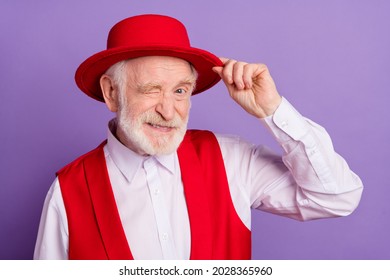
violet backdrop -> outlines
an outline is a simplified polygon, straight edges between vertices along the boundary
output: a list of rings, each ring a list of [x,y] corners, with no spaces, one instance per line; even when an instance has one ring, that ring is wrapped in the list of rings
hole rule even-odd
[[[381,0],[352,1],[340,0],[315,1],[215,0],[180,1],[78,0],[56,1],[1,0],[0,5],[0,75],[0,126],[1,130],[0,163],[0,259],[31,259],[35,242],[43,201],[56,171],[67,163],[98,145],[106,136],[106,123],[113,116],[104,105],[87,97],[79,91],[74,82],[74,71],[85,58],[104,49],[108,30],[116,22],[126,17],[143,13],[165,14],[178,18],[186,25],[193,45],[210,51],[218,55],[250,62],[262,62],[268,65],[280,92],[304,115],[324,126],[332,137],[336,150],[346,158],[352,168],[363,180],[365,187],[361,204],[350,217],[314,221],[303,223],[257,211],[253,211],[253,259],[390,259],[390,174],[388,161],[390,137],[389,123],[390,23],[390,1]],[[193,98],[190,127],[208,129],[221,133],[238,134],[251,141],[265,144],[281,152],[266,129],[253,118],[241,110],[228,96],[223,84],[220,83],[209,91]]]

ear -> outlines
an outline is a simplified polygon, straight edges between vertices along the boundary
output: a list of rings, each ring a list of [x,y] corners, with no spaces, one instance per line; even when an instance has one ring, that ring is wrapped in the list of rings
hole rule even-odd
[[[119,99],[119,95],[118,88],[115,84],[111,77],[105,74],[103,74],[100,79],[100,83],[101,91],[102,91],[105,102],[108,108],[111,112],[116,112],[118,111]]]

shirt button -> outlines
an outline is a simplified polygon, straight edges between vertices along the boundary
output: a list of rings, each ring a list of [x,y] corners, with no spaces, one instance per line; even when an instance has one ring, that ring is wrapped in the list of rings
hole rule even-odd
[[[162,236],[162,240],[164,241],[168,240],[168,234],[167,233],[163,233]]]
[[[303,206],[307,206],[309,203],[310,202],[306,199],[305,199],[301,201],[300,200],[300,204]]]
[[[154,191],[154,195],[159,195],[160,191],[159,189],[155,189]]]
[[[283,128],[286,128],[288,125],[288,121],[283,121],[281,124],[282,129]]]

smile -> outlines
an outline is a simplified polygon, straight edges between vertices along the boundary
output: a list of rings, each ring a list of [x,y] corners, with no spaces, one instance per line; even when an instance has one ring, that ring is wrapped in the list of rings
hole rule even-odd
[[[167,126],[160,125],[151,123],[147,123],[148,126],[151,127],[156,130],[163,132],[169,132],[176,128],[175,127]]]

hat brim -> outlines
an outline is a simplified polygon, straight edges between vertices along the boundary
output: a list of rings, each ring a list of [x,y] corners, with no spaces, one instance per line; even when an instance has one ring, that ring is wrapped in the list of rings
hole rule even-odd
[[[223,66],[222,61],[217,57],[211,53],[201,49],[193,48],[184,48],[168,46],[150,46],[140,47],[134,48],[113,48],[97,53],[86,60],[80,65],[76,72],[75,77],[76,83],[81,90],[89,96],[99,101],[104,102],[99,82],[100,78],[111,66],[120,61],[135,58],[147,56],[167,56],[180,58],[191,63],[198,73],[197,83],[193,95],[204,91],[210,88],[220,81],[220,76],[211,69],[215,66]]]

